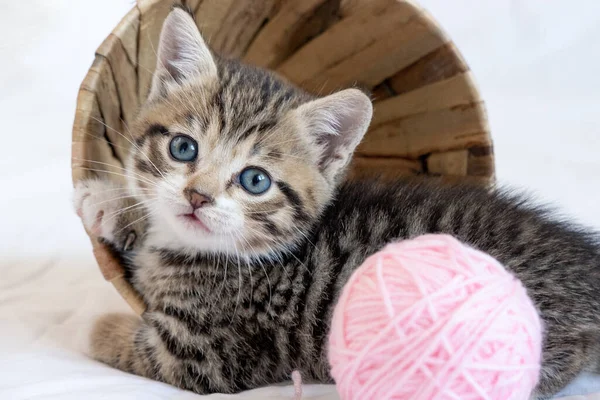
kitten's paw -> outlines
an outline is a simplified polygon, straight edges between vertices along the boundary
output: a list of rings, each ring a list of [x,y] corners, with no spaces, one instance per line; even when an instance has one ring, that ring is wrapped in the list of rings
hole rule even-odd
[[[127,226],[123,221],[127,217],[124,212],[131,199],[127,188],[106,180],[84,180],[77,183],[75,187],[74,198],[74,202],[75,210],[82,220],[87,230],[93,235],[115,244],[123,250],[128,250],[133,244],[137,236],[134,230],[130,229],[123,232],[119,230]]]
[[[134,315],[120,314],[114,313],[102,316],[95,322],[90,339],[90,355],[95,359],[117,368],[124,369],[124,367],[131,364],[132,357],[134,356],[134,343],[135,335],[142,322],[140,318]]]

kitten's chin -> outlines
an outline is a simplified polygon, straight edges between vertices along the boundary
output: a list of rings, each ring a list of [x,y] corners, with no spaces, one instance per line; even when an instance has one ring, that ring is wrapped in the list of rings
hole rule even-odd
[[[227,232],[212,231],[210,226],[202,221],[198,221],[189,216],[171,215],[171,218],[163,218],[154,222],[150,230],[150,234],[148,238],[150,246],[183,252],[192,255],[199,253],[208,254],[223,254],[241,259],[268,258],[278,259],[282,253],[287,253],[295,247],[291,244],[280,246],[266,244],[262,246],[249,238],[236,239],[240,236]]]
[[[214,233],[206,224],[201,218],[192,213],[188,214],[181,214],[177,216],[180,220],[184,227],[186,229],[203,234],[207,234],[210,235]]]
[[[153,244],[159,247],[185,251],[191,253],[195,252],[212,253],[223,253],[236,254],[240,245],[236,242],[235,235],[223,231],[212,226],[211,222],[192,214],[181,213],[177,214],[172,212],[168,213],[162,212],[161,216],[154,221],[152,229],[152,240]]]

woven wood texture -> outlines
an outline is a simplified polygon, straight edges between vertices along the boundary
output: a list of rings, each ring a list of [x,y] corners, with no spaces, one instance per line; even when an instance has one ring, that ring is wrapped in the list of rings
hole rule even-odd
[[[227,56],[240,58],[249,63],[272,69],[290,81],[318,94],[326,94],[345,87],[356,86],[372,89],[375,110],[372,124],[353,161],[351,176],[377,174],[386,176],[428,174],[454,180],[468,178],[486,183],[493,179],[494,169],[493,149],[483,105],[468,68],[455,47],[426,12],[413,2],[391,0],[188,0],[182,2],[193,11],[199,28],[214,50]],[[138,0],[136,5],[97,49],[95,60],[80,88],[73,130],[72,167],[73,182],[92,175],[122,180],[122,163],[129,148],[128,127],[147,95],[156,61],[156,52],[161,26],[171,7],[173,0]],[[103,273],[138,313],[144,309],[143,303],[123,279],[120,267],[101,244],[92,238],[96,257]]]

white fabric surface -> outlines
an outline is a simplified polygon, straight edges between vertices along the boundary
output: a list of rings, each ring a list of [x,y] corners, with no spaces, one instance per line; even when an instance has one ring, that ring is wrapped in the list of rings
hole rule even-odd
[[[94,49],[133,4],[133,0],[38,0],[18,1],[0,0],[0,129],[3,149],[0,161],[0,371],[0,399],[189,399],[201,397],[109,368],[86,357],[87,337],[93,317],[108,311],[129,309],[97,271],[88,240],[70,205],[71,191],[69,157],[76,91],[93,58]],[[600,35],[600,5],[597,1],[549,2],[541,0],[488,1],[456,0],[422,0],[422,4],[442,23],[470,63],[487,103],[496,149],[499,181],[529,189],[539,197],[560,207],[568,216],[600,229],[600,214],[596,210],[600,192],[597,182],[600,171],[599,106],[600,76],[600,53],[596,42]],[[291,399],[291,388],[273,387],[234,396],[214,395],[209,399]],[[586,375],[563,394],[600,392],[600,380]],[[306,399],[337,399],[331,387],[306,387]],[[584,398],[600,400],[600,393]]]

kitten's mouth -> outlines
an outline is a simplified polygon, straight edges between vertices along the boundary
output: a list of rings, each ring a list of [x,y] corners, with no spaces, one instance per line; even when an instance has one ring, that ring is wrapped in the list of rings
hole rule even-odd
[[[180,217],[184,220],[187,225],[197,229],[199,228],[208,233],[211,233],[211,231],[194,213],[190,213],[188,214],[181,214]]]

